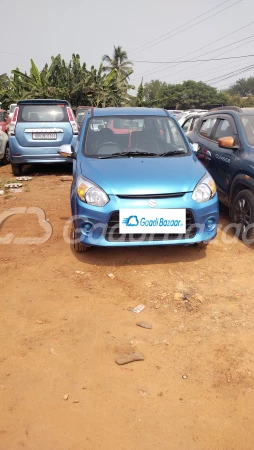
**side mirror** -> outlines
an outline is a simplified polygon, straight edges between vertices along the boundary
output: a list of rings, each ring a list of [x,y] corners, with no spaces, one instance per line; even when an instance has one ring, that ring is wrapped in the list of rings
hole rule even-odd
[[[67,144],[60,146],[60,148],[58,150],[58,154],[63,157],[65,158],[76,159],[76,154],[72,146],[68,144]]]
[[[234,145],[234,138],[231,136],[227,136],[229,137],[225,137],[218,139],[218,143],[219,147],[224,148],[233,149],[237,149],[238,147]]]
[[[200,149],[200,147],[198,143],[194,143],[192,144],[191,145],[193,150],[196,154]]]

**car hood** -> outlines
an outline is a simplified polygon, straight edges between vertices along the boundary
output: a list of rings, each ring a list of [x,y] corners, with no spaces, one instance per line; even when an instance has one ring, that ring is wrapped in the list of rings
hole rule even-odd
[[[207,171],[194,155],[154,158],[138,158],[140,157],[126,158],[98,159],[88,158],[81,160],[80,169],[81,174],[101,187],[108,195],[143,195],[185,192],[189,192],[193,191],[196,185]]]

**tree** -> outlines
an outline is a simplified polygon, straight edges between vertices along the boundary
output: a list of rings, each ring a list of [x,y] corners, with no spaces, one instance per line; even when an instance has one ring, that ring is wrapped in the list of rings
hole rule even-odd
[[[143,78],[142,78],[141,82],[138,88],[136,100],[136,106],[140,107],[144,106],[144,93]]]
[[[254,95],[254,77],[250,77],[246,79],[245,78],[239,79],[235,84],[231,85],[229,89],[226,91],[231,95],[239,95],[242,97],[246,97]]]
[[[179,109],[202,108],[204,109],[210,106],[214,106],[220,104],[226,104],[227,96],[223,93],[219,93],[216,88],[209,86],[202,82],[196,82],[191,80],[183,82],[182,84],[171,85],[157,80],[153,80],[149,83],[146,83],[145,88],[145,98],[149,106],[165,108],[166,109]]]
[[[119,75],[126,75],[128,72],[128,78],[132,72],[133,73],[132,67],[133,63],[129,60],[128,59],[127,52],[123,50],[121,46],[115,47],[114,45],[114,51],[112,57],[108,55],[103,55],[102,60],[102,61],[107,63],[103,70],[107,72],[110,72],[115,69]]]

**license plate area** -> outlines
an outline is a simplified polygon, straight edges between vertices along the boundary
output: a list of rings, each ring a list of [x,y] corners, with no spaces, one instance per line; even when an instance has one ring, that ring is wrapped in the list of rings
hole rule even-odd
[[[33,140],[55,140],[57,139],[57,135],[56,133],[42,132],[40,133],[32,133],[32,136]]]
[[[152,210],[148,209],[123,209],[119,211],[119,230],[121,234],[135,234],[139,233],[144,234],[186,234],[186,209],[156,209]]]

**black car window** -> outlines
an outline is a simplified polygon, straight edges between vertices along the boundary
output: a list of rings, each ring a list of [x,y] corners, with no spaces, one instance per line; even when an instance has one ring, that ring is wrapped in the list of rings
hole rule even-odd
[[[212,131],[217,119],[217,117],[206,117],[202,122],[201,127],[199,132],[200,134],[201,135],[207,138],[210,138]]]
[[[221,119],[217,128],[214,138],[215,141],[218,141],[218,139],[231,136],[231,137],[235,137],[234,129],[233,128],[229,120],[225,119]]]

